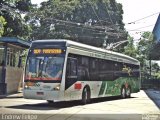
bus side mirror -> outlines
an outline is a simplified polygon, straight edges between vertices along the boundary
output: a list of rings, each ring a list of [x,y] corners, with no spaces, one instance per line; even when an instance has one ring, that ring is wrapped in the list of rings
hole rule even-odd
[[[68,58],[67,62],[67,66],[66,73],[67,79],[76,79],[77,77],[77,59],[75,58]]]

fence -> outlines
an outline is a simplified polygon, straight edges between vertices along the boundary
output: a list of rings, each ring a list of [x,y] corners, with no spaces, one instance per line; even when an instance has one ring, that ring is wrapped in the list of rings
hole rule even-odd
[[[160,79],[145,79],[143,80],[142,80],[141,84],[141,88],[144,89],[160,89]]]

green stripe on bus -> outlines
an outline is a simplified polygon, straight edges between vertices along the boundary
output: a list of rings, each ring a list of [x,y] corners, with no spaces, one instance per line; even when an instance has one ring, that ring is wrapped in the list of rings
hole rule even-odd
[[[104,81],[102,82],[99,94],[99,96],[104,94],[104,95],[108,96],[107,95],[111,96],[110,95],[116,96],[114,95],[120,95],[121,86],[125,84],[126,82],[131,86],[132,90],[132,92],[137,92],[139,88],[139,82],[138,78],[134,77],[127,78],[125,77],[121,77],[113,81]],[[105,92],[105,90],[106,86],[107,88]]]
[[[102,81],[101,87],[100,90],[99,95],[103,95],[105,88],[107,84],[107,81]]]

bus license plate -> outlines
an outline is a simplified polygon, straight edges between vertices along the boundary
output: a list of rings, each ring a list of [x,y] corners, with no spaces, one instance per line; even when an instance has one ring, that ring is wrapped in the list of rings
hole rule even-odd
[[[44,93],[42,92],[37,92],[37,95],[44,95]]]

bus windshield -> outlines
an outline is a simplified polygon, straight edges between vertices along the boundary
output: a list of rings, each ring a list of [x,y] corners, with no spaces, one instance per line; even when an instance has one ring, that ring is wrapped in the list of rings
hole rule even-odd
[[[61,80],[62,78],[62,74],[64,62],[64,57],[51,57],[41,56],[43,57],[35,56],[31,56],[29,57],[28,58],[26,68],[25,80]]]

